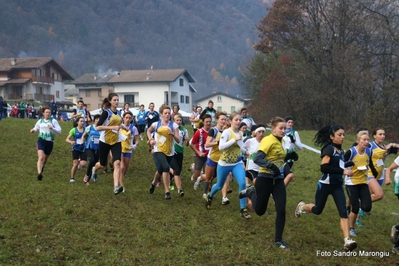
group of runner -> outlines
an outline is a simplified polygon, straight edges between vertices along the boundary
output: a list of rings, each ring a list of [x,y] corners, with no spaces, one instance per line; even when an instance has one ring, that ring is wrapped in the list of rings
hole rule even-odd
[[[273,118],[270,123],[271,134],[265,137],[266,125],[256,125],[253,119],[248,116],[244,107],[239,114],[234,112],[227,117],[226,113],[213,109],[213,102],[209,100],[208,107],[203,110],[198,106],[190,119],[195,133],[191,139],[182,124],[184,119],[178,112],[178,106],[170,107],[163,105],[159,108],[159,113],[154,110],[154,103],[149,104],[150,111],[143,111],[137,116],[141,123],[139,130],[131,123],[134,117],[127,107],[122,113],[118,110],[119,96],[112,92],[103,102],[103,113],[93,117],[93,123],[86,127],[86,114],[78,108],[75,114],[75,126],[70,130],[66,141],[72,145],[73,163],[70,182],[74,182],[77,169],[90,161],[83,182],[88,185],[90,180],[97,181],[97,172],[107,167],[107,162],[111,160],[113,167],[114,191],[115,195],[125,191],[124,180],[132,153],[137,147],[139,134],[146,134],[148,147],[152,154],[156,169],[149,191],[152,195],[160,178],[164,186],[166,200],[171,200],[171,191],[176,184],[178,197],[185,196],[180,176],[182,171],[184,146],[188,146],[195,152],[193,177],[194,189],[198,189],[202,181],[206,209],[210,210],[215,194],[222,189],[222,204],[226,206],[230,202],[226,195],[231,191],[228,184],[232,176],[236,179],[239,190],[240,215],[246,219],[251,219],[248,208],[260,216],[265,214],[270,197],[274,202],[276,210],[275,233],[274,245],[285,250],[291,249],[283,240],[286,215],[286,188],[293,177],[292,167],[298,156],[294,149],[302,149],[302,145],[298,132],[292,129],[294,120],[291,116]],[[373,132],[374,141],[370,144],[368,130],[361,130],[357,135],[357,143],[345,155],[342,149],[345,131],[341,125],[323,127],[315,136],[315,144],[321,146],[321,175],[316,192],[316,202],[310,204],[300,201],[295,209],[295,216],[299,217],[305,213],[321,214],[325,206],[328,196],[332,195],[339,212],[341,228],[344,236],[344,250],[349,251],[355,249],[358,245],[350,236],[356,236],[355,224],[360,211],[371,212],[371,202],[382,199],[381,179],[384,162],[388,154],[397,152],[395,142],[384,146],[385,132],[382,128]],[[38,160],[37,164],[38,180],[42,180],[44,167],[51,153],[55,134],[61,134],[61,129],[56,119],[51,119],[51,109],[45,106],[42,111],[43,117],[38,120],[31,132],[39,131],[37,146]],[[391,180],[389,175],[391,171],[399,166],[399,158],[389,168],[385,181],[389,186]],[[343,187],[345,181],[349,202],[346,202]],[[216,176],[217,180],[212,186],[212,181]]]

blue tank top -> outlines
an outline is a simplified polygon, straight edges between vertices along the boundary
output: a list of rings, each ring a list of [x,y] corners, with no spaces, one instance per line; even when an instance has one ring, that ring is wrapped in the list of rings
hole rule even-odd
[[[92,126],[91,124],[90,129],[88,136],[88,140],[86,144],[86,148],[94,150],[98,150],[99,148],[100,131],[97,131],[93,125]]]

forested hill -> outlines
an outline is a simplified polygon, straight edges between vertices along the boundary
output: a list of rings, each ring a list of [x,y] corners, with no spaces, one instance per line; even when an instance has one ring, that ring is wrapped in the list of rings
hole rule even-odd
[[[197,81],[194,85],[198,91],[196,98],[201,97],[215,89],[225,92],[238,93],[237,79],[240,74],[239,67],[253,54],[252,46],[257,37],[255,26],[266,13],[266,7],[270,1],[262,0],[144,0],[70,0],[66,1],[52,0],[15,0],[11,1],[2,1],[0,12],[0,57],[22,57],[51,56],[59,62],[76,78],[85,73],[90,72],[116,71],[124,69],[149,69],[152,65],[155,69],[172,68],[187,68]]]

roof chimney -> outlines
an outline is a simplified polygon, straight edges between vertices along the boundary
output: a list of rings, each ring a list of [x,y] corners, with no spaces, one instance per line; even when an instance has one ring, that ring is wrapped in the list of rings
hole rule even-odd
[[[94,76],[94,80],[98,79],[97,78],[95,74]]]
[[[11,60],[11,65],[14,66],[16,65],[16,60],[17,59],[13,58]]]
[[[146,81],[147,80],[151,79],[150,78],[150,73],[147,73]]]

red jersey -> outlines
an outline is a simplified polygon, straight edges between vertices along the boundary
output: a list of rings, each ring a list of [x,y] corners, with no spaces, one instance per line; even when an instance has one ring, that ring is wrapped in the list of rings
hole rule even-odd
[[[206,154],[207,157],[210,149],[206,148],[205,147],[206,140],[208,136],[208,132],[202,128],[198,130],[197,130],[194,135],[192,139],[191,143],[194,144],[197,150]],[[198,154],[197,153],[194,155],[198,157]]]

